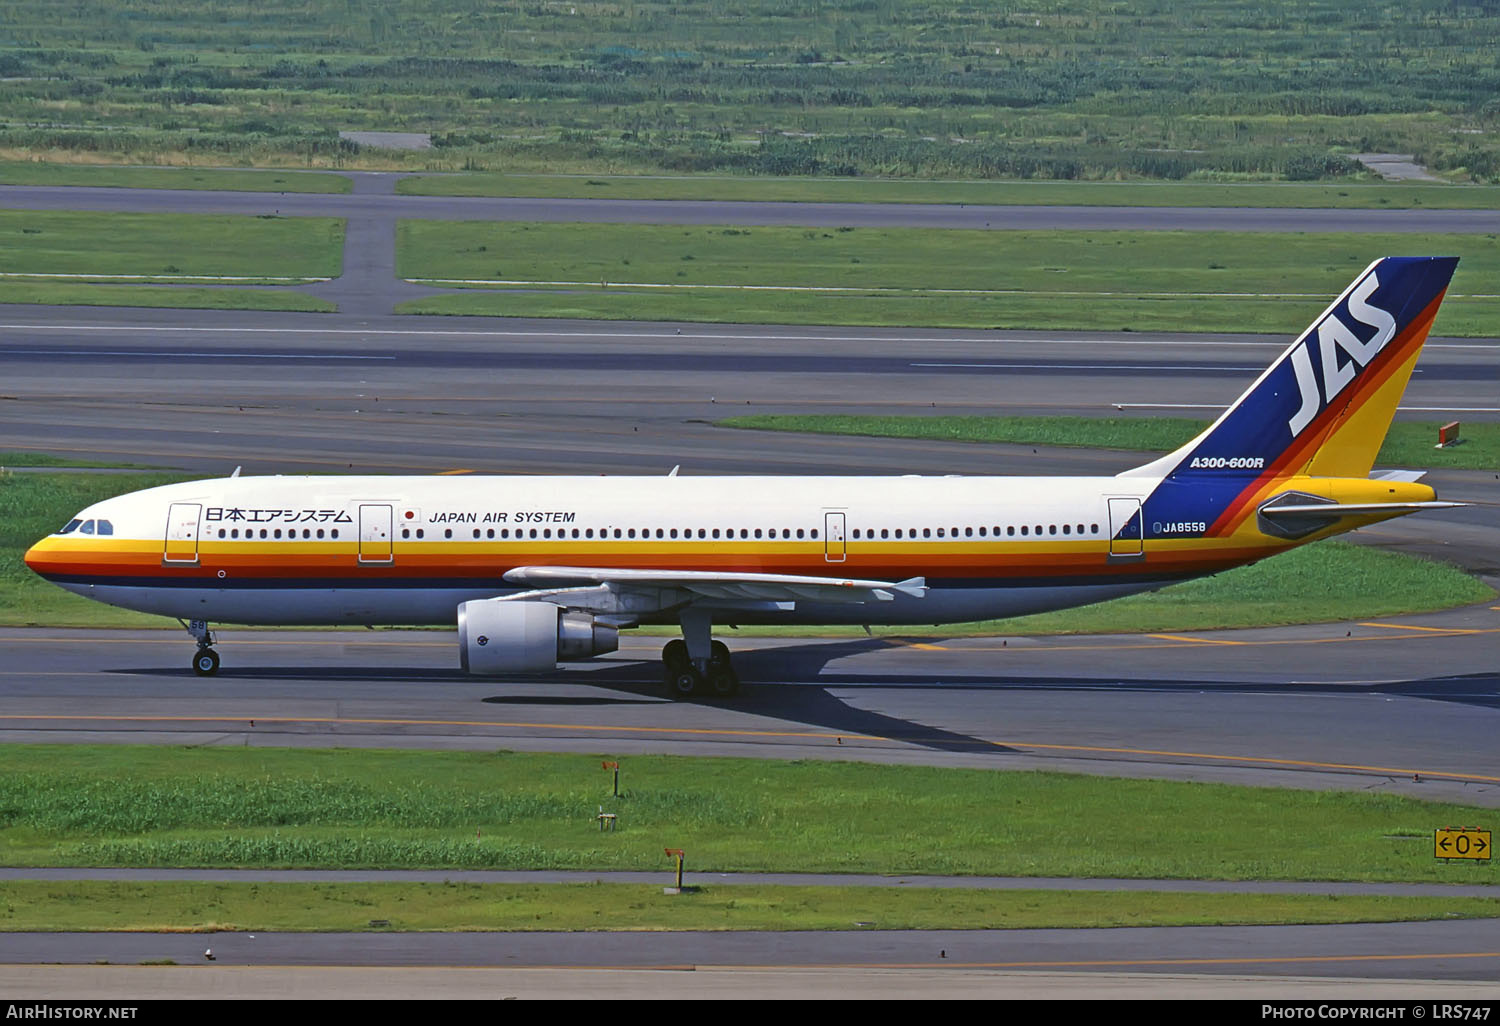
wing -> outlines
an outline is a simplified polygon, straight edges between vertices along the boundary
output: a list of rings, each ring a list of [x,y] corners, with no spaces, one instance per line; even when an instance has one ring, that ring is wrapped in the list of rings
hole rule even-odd
[[[744,603],[794,603],[799,600],[823,602],[851,602],[892,601],[897,593],[913,598],[922,598],[928,590],[922,577],[898,582],[781,574],[543,566],[514,568],[503,576],[509,583],[537,585],[539,590],[509,597],[553,600],[586,597],[578,593],[601,591],[664,608],[689,602],[705,605],[718,605],[727,602],[744,609]]]

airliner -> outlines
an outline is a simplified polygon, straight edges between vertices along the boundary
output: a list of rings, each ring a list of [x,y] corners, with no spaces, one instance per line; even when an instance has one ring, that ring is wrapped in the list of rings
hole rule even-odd
[[[1099,602],[1248,564],[1303,544],[1405,514],[1461,504],[1438,501],[1418,472],[1371,469],[1458,261],[1454,258],[1390,257],[1372,262],[1209,428],[1172,453],[1111,477],[892,477],[240,476],[159,486],[95,503],[26,553],[28,567],[68,590],[112,605],[177,618],[198,643],[191,668],[206,677],[220,669],[211,624],[306,625],[456,625],[459,663],[471,675],[533,674],[616,650],[619,630],[652,623],[681,626],[662,651],[664,684],[674,698],[729,697],[740,687],[729,649],[712,635],[715,625],[932,625],[1011,616]]]

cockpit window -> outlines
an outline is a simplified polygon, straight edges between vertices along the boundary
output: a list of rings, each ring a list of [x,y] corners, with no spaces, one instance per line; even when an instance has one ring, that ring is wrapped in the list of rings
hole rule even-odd
[[[82,520],[75,518],[67,523],[58,533],[63,535],[71,533],[79,528],[82,523]]]
[[[97,521],[97,534],[103,536],[107,535],[112,536],[113,532],[112,522],[106,519],[101,519]]]
[[[89,520],[84,522],[80,529],[81,534],[92,535],[95,531],[95,520]]]

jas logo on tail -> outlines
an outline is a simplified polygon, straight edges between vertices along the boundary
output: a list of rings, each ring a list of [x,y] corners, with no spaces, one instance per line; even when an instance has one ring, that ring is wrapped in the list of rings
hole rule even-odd
[[[1352,330],[1334,313],[1330,313],[1307,339],[1292,352],[1291,359],[1301,399],[1300,409],[1288,422],[1293,436],[1299,435],[1327,403],[1331,402],[1356,375],[1373,360],[1395,334],[1396,322],[1392,314],[1368,303],[1369,296],[1380,287],[1377,277],[1373,272],[1351,291],[1347,305],[1349,314],[1357,323],[1376,330],[1369,341],[1362,343]],[[1321,360],[1323,389],[1320,393],[1309,350],[1315,336]],[[1339,350],[1351,358],[1340,366]]]

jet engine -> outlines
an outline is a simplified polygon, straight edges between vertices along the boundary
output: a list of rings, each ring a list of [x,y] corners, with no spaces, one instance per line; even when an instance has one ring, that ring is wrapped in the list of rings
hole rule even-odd
[[[481,675],[552,671],[558,662],[584,659],[618,649],[617,628],[601,623],[587,613],[567,612],[547,602],[489,599],[464,602],[457,607],[457,619],[461,665],[466,673]]]

